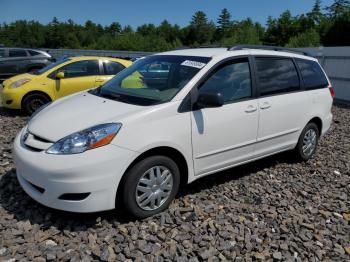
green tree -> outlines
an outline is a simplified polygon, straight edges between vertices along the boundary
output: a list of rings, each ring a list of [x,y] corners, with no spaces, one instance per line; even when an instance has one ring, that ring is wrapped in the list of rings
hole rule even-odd
[[[349,12],[350,8],[350,1],[348,0],[335,0],[335,2],[330,6],[325,9],[328,11],[328,15],[332,17],[339,17]]]
[[[217,21],[218,26],[217,27],[217,37],[221,39],[222,38],[230,36],[228,34],[232,26],[231,15],[229,11],[225,8],[221,11],[221,13]]]
[[[307,13],[307,17],[316,25],[318,25],[320,24],[322,19],[323,19],[324,15],[322,12],[321,7],[321,0],[316,0],[314,5],[311,11],[312,12]]]
[[[197,11],[192,18],[190,25],[186,33],[186,42],[190,44],[191,45],[201,45],[210,43],[211,41],[216,28],[213,22],[209,22],[205,13],[201,11]]]
[[[298,35],[290,39],[287,45],[287,47],[293,48],[300,47],[315,47],[320,46],[320,37],[318,32],[314,29],[311,29]]]

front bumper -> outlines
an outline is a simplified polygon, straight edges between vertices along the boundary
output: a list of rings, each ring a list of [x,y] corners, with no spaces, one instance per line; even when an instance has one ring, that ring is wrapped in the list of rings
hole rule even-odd
[[[19,90],[6,88],[4,86],[0,86],[1,105],[6,108],[13,109],[21,109],[21,106],[22,94],[20,94]]]
[[[14,143],[14,157],[16,168],[18,181],[27,194],[40,203],[46,206],[62,210],[76,212],[94,212],[113,209],[115,208],[115,199],[118,186],[122,176],[130,163],[137,156],[136,152],[111,145],[88,151],[81,154],[71,155],[51,155],[44,152],[45,151],[38,152],[31,150],[21,143],[19,134]],[[84,199],[76,200],[68,200],[58,199],[63,195],[68,194],[72,195],[90,193]]]

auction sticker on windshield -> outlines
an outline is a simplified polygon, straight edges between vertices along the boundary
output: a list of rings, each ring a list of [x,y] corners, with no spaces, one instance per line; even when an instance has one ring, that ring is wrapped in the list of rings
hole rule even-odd
[[[197,62],[198,61],[185,60],[185,61],[181,63],[181,65],[186,66],[193,67],[201,69],[206,65],[205,63]]]

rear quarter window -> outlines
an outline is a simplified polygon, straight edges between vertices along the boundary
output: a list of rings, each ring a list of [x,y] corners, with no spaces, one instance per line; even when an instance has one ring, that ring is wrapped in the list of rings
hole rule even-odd
[[[121,71],[125,68],[124,66],[117,62],[107,61],[105,61],[103,62],[105,71],[105,75],[115,75]]]
[[[36,56],[41,55],[41,53],[33,50],[28,50],[29,54],[32,56]]]
[[[298,59],[297,62],[299,68],[301,73],[304,84],[304,88],[307,90],[311,90],[328,87],[328,81],[325,75],[320,66],[317,62],[313,61],[303,60]]]

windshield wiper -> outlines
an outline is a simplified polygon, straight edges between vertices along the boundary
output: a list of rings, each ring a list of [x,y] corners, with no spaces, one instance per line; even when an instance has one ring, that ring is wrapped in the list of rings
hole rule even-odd
[[[96,91],[98,91],[98,95],[102,97],[118,101],[128,103],[130,103],[129,99],[127,99],[127,96],[119,95],[121,94],[109,93],[103,93],[100,88],[100,89]]]

